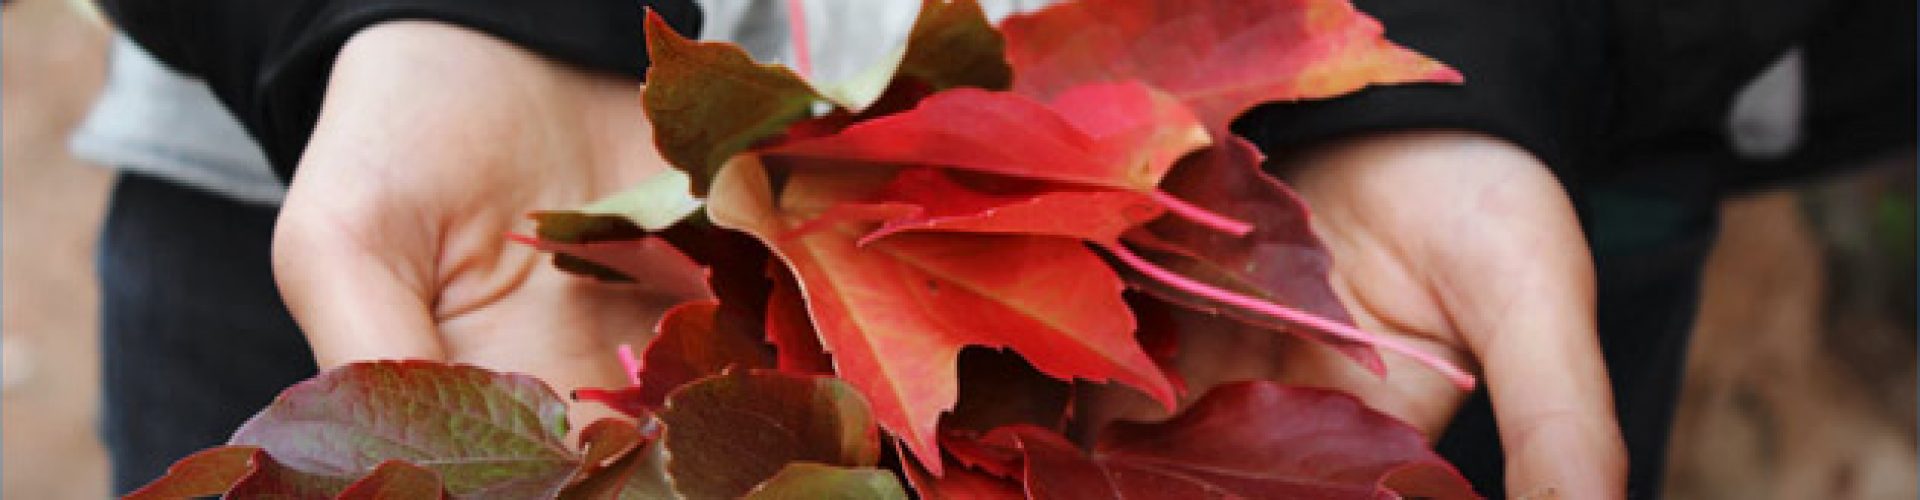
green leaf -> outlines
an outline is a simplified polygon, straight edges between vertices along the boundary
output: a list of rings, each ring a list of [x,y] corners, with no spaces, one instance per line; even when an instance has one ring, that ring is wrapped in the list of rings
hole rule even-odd
[[[650,62],[643,99],[647,114],[654,127],[655,144],[663,157],[689,176],[694,195],[704,197],[714,174],[733,155],[778,132],[791,123],[807,116],[813,103],[824,98],[801,77],[783,66],[756,64],[746,52],[735,45],[721,42],[696,42],[677,35],[657,13],[649,12],[645,29]]]
[[[806,461],[840,466],[867,467],[878,462],[880,441],[875,424],[864,400],[843,382],[832,378],[790,375],[776,372],[738,370],[687,384],[670,396],[660,416],[666,427],[664,437],[668,458],[667,466],[676,490],[690,498],[737,498],[774,475],[789,462]]]
[[[554,254],[554,265],[564,271],[609,282],[640,283],[651,292],[663,294],[698,294],[701,289],[698,267],[668,245],[649,237],[678,224],[700,211],[703,203],[690,194],[690,180],[684,172],[668,169],[650,176],[626,191],[607,197],[576,210],[536,211],[529,216],[537,222],[535,239],[510,234],[511,239]]]
[[[907,496],[900,482],[891,471],[873,468],[851,468],[837,467],[807,462],[795,462],[784,467],[776,475],[757,487],[744,498],[750,500],[905,500]]]
[[[647,231],[661,231],[698,211],[702,202],[691,195],[691,179],[684,172],[669,169],[654,174],[627,190],[592,203],[576,211],[583,214],[613,216],[620,217]]]
[[[1012,69],[1005,54],[1005,43],[1000,33],[986,17],[976,0],[923,0],[921,10],[910,35],[900,64],[899,73],[919,79],[936,89],[970,86],[1003,91],[1011,86],[1013,78]]]
[[[282,476],[323,478],[344,485],[388,460],[401,460],[421,465],[441,475],[447,490],[456,495],[530,498],[551,496],[573,476],[580,460],[565,444],[567,405],[540,381],[529,376],[497,373],[475,367],[419,361],[385,361],[350,364],[289,388],[237,432],[231,444],[259,446],[288,469]]]

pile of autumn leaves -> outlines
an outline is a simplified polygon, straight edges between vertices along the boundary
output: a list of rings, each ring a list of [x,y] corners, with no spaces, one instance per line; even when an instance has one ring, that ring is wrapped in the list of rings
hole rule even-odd
[[[1084,450],[1058,433],[1071,415],[1063,404],[1038,411],[953,411],[964,393],[1026,395],[1038,390],[1007,372],[1037,372],[1041,382],[1082,380],[1130,387],[1173,410],[1183,392],[1170,364],[1181,333],[1143,326],[1138,308],[1178,306],[1324,342],[1378,373],[1384,369],[1374,348],[1396,346],[1355,329],[1325,281],[1330,260],[1309,228],[1306,209],[1286,187],[1260,171],[1261,153],[1227,130],[1232,119],[1257,104],[1338,96],[1374,84],[1460,81],[1446,66],[1384,40],[1379,24],[1340,0],[1082,0],[1011,18],[995,29],[971,0],[927,0],[905,47],[881,68],[851,81],[819,86],[780,66],[758,65],[734,45],[687,41],[653,16],[646,35],[652,64],[644,97],[658,148],[677,169],[581,210],[537,213],[539,233],[519,240],[554,253],[561,267],[605,279],[645,282],[668,254],[705,266],[712,298],[670,309],[637,362],[634,387],[575,393],[635,416],[641,425],[607,419],[582,430],[579,453],[566,445],[565,402],[531,377],[423,361],[351,364],[294,387],[237,433],[231,445],[196,454],[135,496],[162,498],[213,493],[307,497],[816,498],[829,491],[850,498],[906,498],[900,475],[924,498],[1200,498],[1225,492],[1251,498],[1370,498],[1392,493],[1451,498],[1473,493],[1413,429],[1335,392],[1248,381],[1213,387],[1166,423],[1112,423]],[[960,357],[966,347],[1002,349],[1019,357],[983,376],[962,375]],[[1434,363],[1464,385],[1472,380],[1449,365]]]

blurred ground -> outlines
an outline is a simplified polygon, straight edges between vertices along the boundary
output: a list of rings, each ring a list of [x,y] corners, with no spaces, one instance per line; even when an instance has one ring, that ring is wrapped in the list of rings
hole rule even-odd
[[[1723,205],[1723,227],[1707,268],[1700,313],[1670,455],[1668,497],[1683,499],[1916,499],[1916,430],[1913,157],[1877,161],[1871,168],[1805,189],[1760,193],[1730,200]]]
[[[1812,188],[1752,195],[1727,202],[1721,243],[1707,269],[1705,298],[1671,456],[1668,497],[1688,499],[1913,499],[1920,491],[1916,484],[1913,158],[1908,155]],[[0,497],[28,499],[88,499],[106,496],[105,463],[94,434],[97,369],[92,245],[111,174],[73,161],[64,151],[65,135],[83,113],[100,80],[105,33],[77,17],[61,0],[18,0],[0,16],[0,123],[0,239],[4,239],[4,328],[4,405]]]

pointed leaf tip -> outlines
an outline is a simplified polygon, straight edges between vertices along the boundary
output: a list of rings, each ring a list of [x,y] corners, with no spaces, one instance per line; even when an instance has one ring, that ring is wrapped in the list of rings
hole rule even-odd
[[[653,126],[655,145],[663,157],[689,176],[694,196],[705,197],[716,172],[731,157],[809,115],[814,102],[825,99],[799,75],[782,66],[757,64],[746,52],[732,43],[691,41],[666,28],[664,20],[653,14],[648,20],[647,38],[650,63],[642,98],[646,112]]]

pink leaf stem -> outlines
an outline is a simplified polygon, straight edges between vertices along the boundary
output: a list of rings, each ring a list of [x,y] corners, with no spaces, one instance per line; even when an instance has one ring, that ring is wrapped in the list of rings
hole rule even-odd
[[[641,364],[636,356],[631,344],[622,343],[618,346],[616,352],[623,369],[629,378],[632,385],[639,386],[641,382],[639,374],[641,368]]]
[[[1262,313],[1287,322],[1303,325],[1351,340],[1369,344],[1402,354],[1434,369],[1462,390],[1471,390],[1476,384],[1475,377],[1448,361],[1397,339],[1377,335],[1303,311],[1218,288],[1185,277],[1155,265],[1118,243],[1104,243],[1102,247],[1129,266],[1154,279],[1173,287],[1208,299]]]
[[[1250,233],[1254,228],[1252,224],[1219,214],[1185,201],[1163,191],[1155,190],[1150,192],[1150,196],[1157,202],[1167,208],[1169,212],[1206,227],[1236,236],[1244,236]]]
[[[795,55],[795,69],[804,76],[812,77],[810,49],[806,18],[804,14],[803,0],[787,0],[786,5],[792,45]]]

